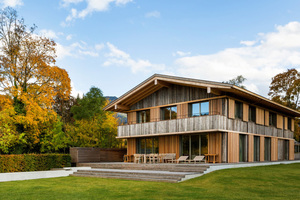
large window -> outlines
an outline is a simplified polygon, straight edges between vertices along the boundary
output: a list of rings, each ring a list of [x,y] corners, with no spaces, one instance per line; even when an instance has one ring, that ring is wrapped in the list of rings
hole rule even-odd
[[[265,137],[264,146],[265,149],[263,150],[265,150],[264,155],[264,160],[267,161],[271,161],[271,138],[267,137]]]
[[[270,112],[269,113],[269,125],[272,126],[276,126],[277,124],[277,117],[276,113]]]
[[[235,101],[235,118],[238,119],[242,119],[243,117],[243,103],[238,101]]]
[[[260,161],[260,137],[258,136],[254,136],[254,161]]]
[[[195,103],[189,104],[189,116],[192,117],[200,116],[209,115],[209,102],[199,102]]]
[[[158,137],[154,137],[152,138],[141,138],[137,139],[137,153],[140,154],[144,154],[159,153],[159,150]]]
[[[150,110],[145,110],[143,111],[138,111],[137,114],[137,123],[141,123],[150,122]]]
[[[249,121],[252,122],[256,122],[256,108],[253,106],[249,106]]]
[[[181,155],[185,156],[189,156],[189,159],[193,159],[196,156],[203,155],[208,153],[208,135],[206,134],[202,134],[200,135],[182,135],[181,138]]]
[[[169,107],[165,107],[161,108],[161,120],[164,120],[177,119],[177,106],[171,106]]]

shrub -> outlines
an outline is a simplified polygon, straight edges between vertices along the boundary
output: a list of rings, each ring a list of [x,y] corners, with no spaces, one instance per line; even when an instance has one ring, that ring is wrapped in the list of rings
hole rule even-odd
[[[71,166],[71,158],[69,154],[22,154],[18,155],[0,155],[0,173],[7,172],[14,172],[35,171],[41,171],[48,170],[52,168],[58,168],[67,167]]]

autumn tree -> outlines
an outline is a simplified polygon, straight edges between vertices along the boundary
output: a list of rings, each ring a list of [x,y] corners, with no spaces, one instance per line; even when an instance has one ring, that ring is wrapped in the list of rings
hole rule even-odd
[[[295,69],[288,69],[286,72],[280,73],[273,77],[270,86],[269,96],[275,101],[284,105],[290,107],[294,109],[299,109],[300,87],[300,73]]]
[[[245,78],[241,75],[240,75],[235,78],[228,81],[224,81],[223,83],[225,83],[235,85],[240,87],[244,89],[246,89],[246,88],[243,84],[244,81],[248,79]]]
[[[13,129],[4,126],[3,120],[0,123],[0,142],[7,142],[2,138],[15,138],[15,143],[19,145],[19,152],[39,151],[36,147],[43,137],[49,133],[49,128],[59,120],[53,108],[54,97],[58,95],[63,98],[68,98],[70,95],[70,80],[68,74],[65,70],[55,66],[55,42],[47,38],[34,34],[35,26],[28,28],[25,24],[23,19],[19,19],[15,10],[10,7],[0,11],[0,39],[1,43],[0,52],[0,91],[11,99],[11,103],[6,105],[6,109],[2,110],[0,114],[6,113],[5,120],[9,121],[8,123],[14,127]],[[10,151],[5,148],[4,152]]]

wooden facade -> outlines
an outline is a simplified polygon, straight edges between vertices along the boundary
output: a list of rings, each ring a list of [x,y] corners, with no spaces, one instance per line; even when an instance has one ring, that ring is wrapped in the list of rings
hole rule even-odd
[[[293,150],[294,145],[293,140],[294,122],[294,118],[300,116],[299,112],[281,105],[270,100],[235,86],[222,83],[162,75],[154,75],[116,100],[105,107],[106,110],[127,113],[128,124],[123,126],[118,126],[118,138],[127,139],[127,155],[134,155],[137,151],[137,138],[144,137],[149,138],[154,137],[158,138],[158,147],[159,153],[176,153],[177,158],[182,155],[181,142],[182,135],[189,135],[204,134],[208,135],[208,153],[217,155],[217,162],[226,162],[233,163],[241,161],[240,151],[245,153],[242,161],[252,162],[258,158],[257,153],[254,159],[254,153],[259,147],[259,161],[265,161],[265,153],[270,147],[270,156],[266,158],[268,160],[275,161],[281,159],[285,159],[288,152],[288,159],[292,160],[294,155]],[[194,102],[202,105],[203,102],[208,102],[209,108],[209,112],[201,115],[191,117],[191,110]],[[165,107],[176,107],[176,118],[166,120],[162,120],[163,112]],[[150,120],[145,123],[137,123],[137,113],[144,110],[150,110]],[[259,137],[259,145],[255,150],[254,143],[254,137]],[[240,148],[241,139],[245,140],[245,144],[241,142],[242,151]],[[274,125],[274,114],[277,116]],[[199,112],[203,109],[199,107]],[[290,122],[290,128],[287,126]],[[287,152],[287,143],[289,144]]]

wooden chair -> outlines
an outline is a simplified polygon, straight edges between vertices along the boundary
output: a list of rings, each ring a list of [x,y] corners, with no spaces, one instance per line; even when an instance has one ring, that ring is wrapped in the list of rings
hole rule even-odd
[[[173,162],[176,158],[176,154],[174,153],[166,153],[162,159],[162,161],[168,163],[169,162]]]
[[[192,163],[201,162],[205,162],[205,156],[195,156],[193,160],[188,160],[189,163],[194,162]]]
[[[141,154],[134,154],[134,163],[141,163],[143,159],[143,155]]]
[[[177,160],[173,160],[172,163],[176,162],[177,164],[181,162],[187,162],[188,156],[180,156]]]

